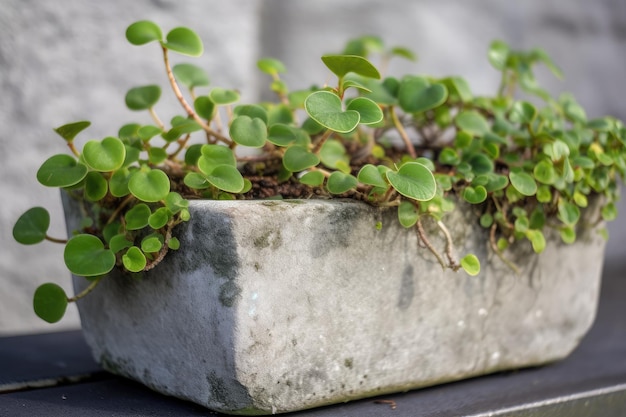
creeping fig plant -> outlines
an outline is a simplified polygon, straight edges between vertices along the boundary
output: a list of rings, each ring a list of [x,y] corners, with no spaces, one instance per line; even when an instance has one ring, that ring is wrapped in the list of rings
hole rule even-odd
[[[372,52],[382,56],[381,69],[392,55],[414,60],[415,56],[404,48],[385,49],[379,38],[368,36],[350,41],[342,54],[322,56],[322,62],[336,78],[330,86],[291,91],[279,75],[286,70],[280,60],[260,59],[257,67],[272,78],[270,86],[279,99],[274,103],[241,104],[238,91],[213,86],[202,69],[192,64],[170,65],[170,52],[196,57],[204,52],[202,42],[192,30],[178,27],[164,35],[157,24],[143,20],[128,27],[126,37],[132,45],[150,44],[161,51],[167,80],[184,113],[164,123],[154,109],[161,95],[161,86],[152,83],[130,89],[124,99],[129,110],[149,112],[153,124],[126,124],[113,136],[88,141],[78,150],[74,138],[91,124],[83,120],[55,128],[71,152],[52,156],[41,165],[36,177],[43,186],[58,187],[83,203],[85,217],[81,229],[66,241],[48,236],[49,214],[43,207],[31,208],[18,219],[13,232],[16,240],[27,245],[49,240],[65,243],[64,261],[71,272],[92,281],[86,290],[70,298],[57,284],[44,284],[35,291],[34,310],[44,321],[60,321],[68,303],[86,295],[116,266],[134,274],[157,267],[169,250],[179,249],[175,226],[189,220],[188,199],[317,198],[350,198],[398,212],[398,221],[406,228],[415,228],[416,236],[444,268],[463,269],[472,276],[480,273],[480,261],[471,253],[457,260],[445,222],[447,214],[461,204],[472,204],[479,224],[490,230],[490,248],[504,262],[516,269],[506,256],[506,247],[516,240],[526,240],[538,254],[545,248],[544,229],[557,228],[566,244],[576,240],[576,226],[591,198],[601,197],[603,219],[615,219],[620,179],[626,174],[626,130],[621,121],[608,117],[589,120],[580,105],[569,94],[554,98],[538,85],[533,73],[534,64],[542,63],[559,78],[560,71],[543,50],[514,51],[501,41],[491,43],[487,59],[501,75],[497,95],[477,98],[463,78],[408,75],[397,78],[383,74],[369,61]],[[422,223],[434,222],[448,243],[444,248],[433,247]],[[252,148],[256,152],[238,152],[239,148]]]

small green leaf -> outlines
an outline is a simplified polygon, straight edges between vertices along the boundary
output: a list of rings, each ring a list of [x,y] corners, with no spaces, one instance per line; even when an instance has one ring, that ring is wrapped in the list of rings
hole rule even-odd
[[[474,110],[467,110],[459,112],[456,116],[455,121],[457,125],[460,129],[473,135],[474,136],[481,136],[485,134],[490,131],[489,125],[485,117],[478,112]]]
[[[488,59],[492,66],[498,70],[502,71],[506,68],[507,64],[508,57],[510,52],[508,45],[502,41],[496,40],[491,43],[488,52]]]
[[[235,107],[233,112],[235,116],[247,116],[253,119],[257,118],[263,121],[266,126],[268,123],[268,113],[266,109],[259,105],[240,105]]]
[[[147,226],[149,222],[150,215],[152,214],[149,206],[143,203],[140,203],[131,208],[124,216],[127,230],[139,230]]]
[[[64,154],[59,154],[51,157],[46,160],[39,169],[37,173],[37,179],[42,185],[50,187],[68,187],[73,186],[81,182],[87,174],[88,170],[87,166],[79,162],[72,156]]]
[[[147,263],[145,255],[141,251],[138,247],[132,245],[128,250],[122,257],[122,261],[125,268],[130,272],[134,272],[134,273],[143,271]]]
[[[358,181],[364,184],[387,189],[388,185],[383,176],[377,167],[371,164],[368,164],[363,166],[359,172],[357,177]]]
[[[470,164],[472,172],[476,175],[489,174],[494,170],[494,165],[493,160],[484,154],[478,153],[469,158],[468,163]]]
[[[109,244],[109,248],[113,253],[117,253],[124,249],[131,247],[134,243],[126,238],[125,234],[117,234],[111,238]]]
[[[224,89],[217,87],[210,91],[209,98],[217,105],[225,105],[232,104],[239,101],[240,97],[239,93],[233,90]]]
[[[140,127],[137,132],[137,133],[139,137],[142,141],[147,141],[158,135],[163,133],[162,129],[156,126],[150,125],[147,125]]]
[[[194,108],[197,113],[201,117],[207,120],[212,120],[215,114],[216,104],[212,101],[210,97],[206,96],[198,96],[194,101]]]
[[[580,217],[580,209],[573,203],[561,200],[558,205],[558,217],[561,221],[567,225],[575,225],[578,221]]]
[[[128,183],[130,175],[130,171],[126,168],[122,168],[114,172],[111,177],[109,181],[109,190],[111,194],[115,197],[123,197],[129,194]]]
[[[45,240],[50,223],[50,217],[49,213],[45,208],[39,207],[33,207],[21,215],[16,222],[13,229],[13,236],[16,241],[22,244],[27,245],[35,244]]]
[[[151,228],[156,230],[161,228],[165,226],[170,219],[171,218],[171,214],[169,209],[165,207],[160,207],[153,213],[149,216],[148,223]]]
[[[183,180],[184,184],[189,187],[195,189],[204,189],[209,188],[210,184],[204,175],[196,172],[190,172],[186,174]]]
[[[480,262],[476,256],[472,254],[469,254],[462,258],[460,262],[462,267],[467,274],[471,276],[477,276],[480,272]]]
[[[160,251],[163,246],[163,239],[162,235],[150,235],[143,239],[141,243],[141,250],[145,253],[155,253]]]
[[[85,192],[84,192],[86,200],[95,202],[100,200],[106,196],[108,191],[108,183],[106,179],[98,172],[92,171],[87,174],[84,184]]]
[[[575,228],[571,226],[567,226],[560,229],[560,236],[563,242],[567,244],[571,244],[575,242],[576,240],[576,235]]]
[[[142,169],[142,170],[132,173],[129,180],[128,187],[131,193],[141,201],[150,202],[156,202],[165,198],[170,191],[170,182],[168,176],[162,171],[158,169]]]
[[[446,147],[442,149],[439,155],[438,160],[441,164],[446,165],[450,165],[455,166],[459,164],[461,160],[455,149],[450,147]]]
[[[351,100],[346,109],[349,110],[353,110],[358,112],[360,116],[360,123],[366,125],[370,125],[378,123],[383,120],[383,113],[381,109],[378,104],[371,100],[365,97],[358,97],[352,100]]]
[[[432,84],[426,79],[422,77],[416,77],[413,76],[404,78],[400,84],[398,92],[398,98],[400,107],[406,112],[411,113],[420,113],[437,107],[444,103],[448,95],[448,91],[444,85],[438,83]]]
[[[112,270],[115,265],[115,256],[112,251],[104,248],[104,245],[98,237],[88,234],[80,234],[70,238],[65,247],[64,254],[64,260],[67,267],[73,274],[80,276],[98,276],[106,274]]]
[[[545,237],[541,231],[530,229],[526,231],[526,236],[531,242],[533,249],[535,253],[541,253],[545,249],[546,245]]]
[[[65,313],[68,303],[67,296],[62,288],[56,284],[52,283],[46,283],[39,286],[34,293],[33,302],[33,307],[37,316],[49,323],[55,323],[61,320]]]
[[[284,124],[279,123],[272,125],[269,129],[268,141],[277,146],[283,147],[287,146],[296,140],[297,136],[292,127]]]
[[[480,218],[480,223],[483,228],[488,228],[492,226],[494,221],[494,220],[493,216],[489,213],[484,213]]]
[[[477,204],[481,203],[485,201],[487,197],[487,192],[484,186],[480,185],[476,187],[468,186],[464,189],[463,198],[468,202],[472,204]]]
[[[350,169],[349,162],[351,162],[344,146],[340,141],[333,139],[329,139],[324,143],[319,152],[319,157],[322,163],[328,168],[341,170],[345,173],[349,173]]]
[[[413,162],[403,164],[397,172],[389,170],[386,174],[388,179],[391,184],[398,192],[406,197],[421,201],[427,201],[433,198],[436,193],[436,182],[432,173],[427,167],[419,163]]]
[[[341,133],[346,133],[350,132],[356,128],[360,121],[360,115],[358,111],[354,110],[349,110],[343,111],[341,100],[336,94],[328,91],[317,91],[307,97],[304,104],[306,111],[311,118],[328,129]]]
[[[396,47],[391,48],[390,52],[392,55],[404,58],[410,61],[415,61],[417,60],[417,56],[414,52],[407,48],[398,46]]]
[[[536,180],[544,184],[552,184],[556,181],[557,177],[556,172],[552,163],[549,160],[545,159],[536,164],[533,170],[534,175]]]
[[[154,165],[158,165],[160,164],[167,159],[168,155],[166,150],[162,148],[158,147],[151,147],[148,151],[148,160],[150,164]]]
[[[284,64],[280,61],[276,59],[270,58],[264,58],[257,61],[257,66],[261,71],[265,73],[273,76],[286,71]]]
[[[324,183],[325,177],[323,173],[319,171],[311,171],[306,173],[299,178],[300,183],[311,186],[315,187],[316,186],[320,186]]]
[[[184,27],[179,27],[171,30],[166,37],[166,42],[162,45],[167,48],[182,54],[196,57],[202,55],[203,51],[203,45],[201,40],[197,34],[191,29]]]
[[[542,185],[538,187],[536,196],[537,200],[541,203],[547,203],[551,201],[552,199],[552,193],[549,186],[544,185]]]
[[[180,247],[180,242],[178,238],[174,237],[172,237],[169,242],[168,244],[168,248],[172,250],[178,250]]]
[[[82,155],[84,160],[87,165],[96,171],[104,172],[108,172],[116,170],[122,166],[124,162],[126,154],[126,149],[123,143],[120,139],[113,137],[107,137],[101,140],[90,140],[84,145]]]
[[[131,110],[137,111],[151,109],[158,101],[161,94],[161,88],[157,85],[149,85],[132,88],[126,93],[125,100],[126,106]]]
[[[342,79],[347,74],[351,72],[369,78],[380,79],[380,74],[376,68],[366,59],[360,56],[354,55],[326,55],[321,58],[325,65],[336,75]]]
[[[231,124],[229,132],[231,137],[237,144],[254,148],[260,148],[264,146],[268,137],[267,127],[264,122],[264,121],[259,118],[251,118],[248,116],[243,115],[235,118]]]
[[[225,146],[208,144],[202,146],[201,151],[202,154],[198,160],[197,164],[200,171],[207,175],[209,175],[217,166],[224,165],[228,165],[236,168],[236,159],[232,150]]]
[[[145,21],[139,21],[132,24],[126,29],[126,37],[129,42],[134,45],[142,45],[154,41],[162,41],[162,33],[160,27],[153,22],[144,20]]]
[[[537,185],[533,177],[528,174],[524,172],[515,172],[513,171],[509,173],[509,178],[512,186],[521,194],[525,196],[531,196],[536,194],[537,190]]]
[[[616,219],[618,214],[618,210],[615,204],[611,202],[602,207],[601,213],[603,220],[608,221],[612,221]]]
[[[91,125],[91,122],[87,121],[81,121],[73,123],[67,124],[54,129],[55,132],[68,142],[72,142],[76,135]]]
[[[285,152],[283,159],[283,164],[286,169],[291,172],[300,172],[317,165],[320,163],[319,157],[309,151],[305,146],[297,145],[291,145]]]
[[[524,101],[517,101],[512,105],[510,116],[510,120],[515,123],[530,124],[534,120],[537,115],[537,110],[531,103]]]
[[[399,221],[403,227],[408,228],[413,227],[416,223],[419,217],[419,213],[414,204],[408,201],[403,200],[398,207],[398,217]]]
[[[207,180],[214,186],[221,190],[231,193],[240,193],[244,187],[244,180],[240,172],[234,167],[230,165],[219,165],[212,170],[210,174],[207,175]]]
[[[181,63],[172,67],[172,71],[178,81],[190,89],[197,87],[209,86],[210,82],[209,77],[203,69],[195,65],[187,63]]]
[[[165,203],[168,210],[174,214],[178,213],[180,211],[189,207],[189,201],[185,199],[179,194],[175,192],[170,192],[166,198]]]
[[[358,183],[357,179],[353,176],[339,171],[334,171],[329,177],[327,183],[327,188],[331,194],[342,194],[356,187]]]

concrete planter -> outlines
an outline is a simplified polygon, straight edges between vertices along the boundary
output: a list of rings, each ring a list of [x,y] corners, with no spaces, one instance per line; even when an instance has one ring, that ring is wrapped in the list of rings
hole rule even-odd
[[[473,214],[458,211],[445,220],[461,254],[472,251],[482,260],[482,272],[476,277],[442,270],[428,251],[418,245],[415,232],[398,226],[395,210],[382,211],[362,203],[338,201],[252,202],[193,201],[191,207],[192,221],[177,230],[182,250],[168,254],[168,260],[140,279],[118,273],[106,280],[85,300],[78,303],[84,334],[94,356],[107,370],[135,379],[160,392],[187,399],[218,411],[235,414],[264,414],[286,412],[426,386],[507,369],[543,364],[565,358],[577,345],[594,320],[605,241],[593,230],[580,234],[576,245],[562,245],[558,238],[549,238],[547,250],[537,257],[526,244],[520,244],[509,257],[524,269],[518,277],[487,249],[488,233],[479,227]],[[443,248],[436,228],[429,230],[433,244]],[[88,285],[83,278],[74,280],[76,292]],[[68,215],[68,228],[72,229],[76,222]]]

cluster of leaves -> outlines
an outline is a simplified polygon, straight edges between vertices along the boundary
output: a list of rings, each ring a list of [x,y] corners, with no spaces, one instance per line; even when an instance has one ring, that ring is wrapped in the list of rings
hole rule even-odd
[[[474,205],[481,226],[490,229],[490,246],[506,264],[516,268],[503,254],[509,244],[526,238],[538,254],[546,247],[545,228],[557,228],[564,242],[573,243],[582,211],[596,195],[602,199],[602,218],[614,219],[619,188],[617,181],[626,175],[626,130],[621,122],[611,117],[589,120],[580,105],[568,94],[554,100],[537,83],[532,70],[535,63],[543,63],[559,77],[561,73],[543,51],[517,52],[497,40],[489,48],[488,59],[501,74],[499,93],[492,97],[475,97],[464,79],[456,76],[443,78],[409,75],[399,78],[384,76],[368,58],[374,53],[382,56],[381,69],[392,55],[414,60],[414,54],[403,48],[385,49],[379,38],[368,36],[350,41],[342,54],[322,56],[322,61],[337,78],[332,86],[291,91],[281,77],[286,67],[276,59],[261,59],[257,67],[272,78],[270,87],[280,99],[274,103],[240,104],[238,91],[215,87],[200,95],[197,89],[210,87],[209,76],[200,68],[188,63],[170,66],[169,51],[197,57],[203,50],[201,39],[188,28],[175,28],[164,37],[160,28],[150,21],[140,21],[127,28],[126,36],[131,45],[160,44],[170,87],[186,113],[173,117],[167,127],[154,110],[162,92],[158,84],[132,88],[125,97],[128,109],[149,112],[154,124],[129,124],[122,127],[117,136],[87,142],[79,153],[74,143],[75,136],[89,125],[89,121],[73,123],[56,129],[73,153],[54,156],[44,162],[36,177],[43,185],[62,188],[85,203],[87,216],[82,230],[65,243],[65,263],[72,273],[94,281],[85,291],[70,299],[58,285],[47,283],[37,289],[34,299],[35,312],[45,321],[56,322],[63,316],[67,303],[86,295],[116,265],[136,274],[155,267],[170,249],[179,248],[171,229],[189,219],[188,198],[241,199],[258,197],[260,188],[272,185],[274,192],[262,195],[287,198],[303,195],[325,198],[338,197],[359,199],[380,207],[397,207],[398,220],[405,228],[415,228],[418,238],[444,268],[463,269],[472,276],[480,272],[478,257],[470,253],[457,261],[443,217],[461,203]],[[17,222],[13,232],[17,241],[26,244],[55,239],[48,236],[49,214],[39,206],[26,212]],[[430,242],[422,223],[433,220],[447,243],[441,252]],[[542,106],[515,98],[519,88]],[[256,153],[238,152],[238,148],[256,149]]]

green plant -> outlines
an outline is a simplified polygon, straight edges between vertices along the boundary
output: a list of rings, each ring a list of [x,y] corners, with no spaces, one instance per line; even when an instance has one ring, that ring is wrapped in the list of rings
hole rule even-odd
[[[216,87],[201,95],[197,89],[209,86],[209,78],[201,68],[191,64],[170,65],[169,52],[198,57],[203,51],[202,41],[188,28],[174,28],[164,38],[160,28],[150,21],[132,23],[125,35],[133,45],[156,43],[162,52],[167,79],[184,112],[165,124],[154,110],[162,92],[159,86],[150,84],[131,89],[124,98],[128,109],[149,112],[153,125],[125,124],[114,137],[88,141],[79,151],[73,139],[90,124],[86,120],[54,129],[66,142],[72,154],[56,154],[44,162],[36,176],[44,186],[61,188],[83,203],[85,218],[80,230],[67,241],[48,237],[49,213],[40,206],[29,210],[17,220],[13,233],[19,243],[32,244],[47,240],[65,243],[64,261],[72,273],[93,280],[85,291],[69,298],[59,286],[50,283],[39,286],[34,295],[34,310],[44,321],[55,322],[63,316],[67,303],[87,295],[116,265],[134,274],[156,267],[169,250],[178,250],[179,243],[172,233],[178,224],[189,220],[188,199],[316,198],[354,198],[382,208],[394,206],[403,227],[414,228],[423,245],[431,251],[443,268],[461,269],[474,276],[480,272],[480,262],[473,253],[456,260],[452,252],[453,243],[444,222],[446,214],[460,204],[473,204],[477,222],[489,230],[491,249],[512,269],[518,268],[504,256],[506,248],[515,241],[527,239],[537,254],[545,249],[544,229],[557,228],[564,242],[574,242],[581,212],[596,195],[602,197],[602,219],[615,219],[620,177],[626,176],[626,130],[621,122],[611,117],[588,120],[582,107],[568,94],[555,99],[538,86],[532,71],[534,64],[543,63],[558,77],[561,73],[543,51],[517,52],[498,40],[489,47],[488,59],[501,75],[500,91],[492,97],[474,97],[465,79],[455,76],[442,78],[410,75],[399,78],[382,75],[369,59],[371,53],[382,55],[382,68],[392,55],[414,60],[414,55],[404,48],[385,49],[381,39],[369,36],[351,40],[342,54],[323,56],[322,61],[337,78],[332,86],[291,91],[279,75],[285,71],[284,65],[276,59],[261,59],[258,68],[271,77],[270,88],[279,96],[276,103],[238,104],[239,92]],[[448,243],[442,252],[431,244],[423,226],[424,221],[434,221]],[[258,149],[257,154],[242,156],[236,150],[241,147]],[[517,98],[518,88],[529,97],[528,101]]]

